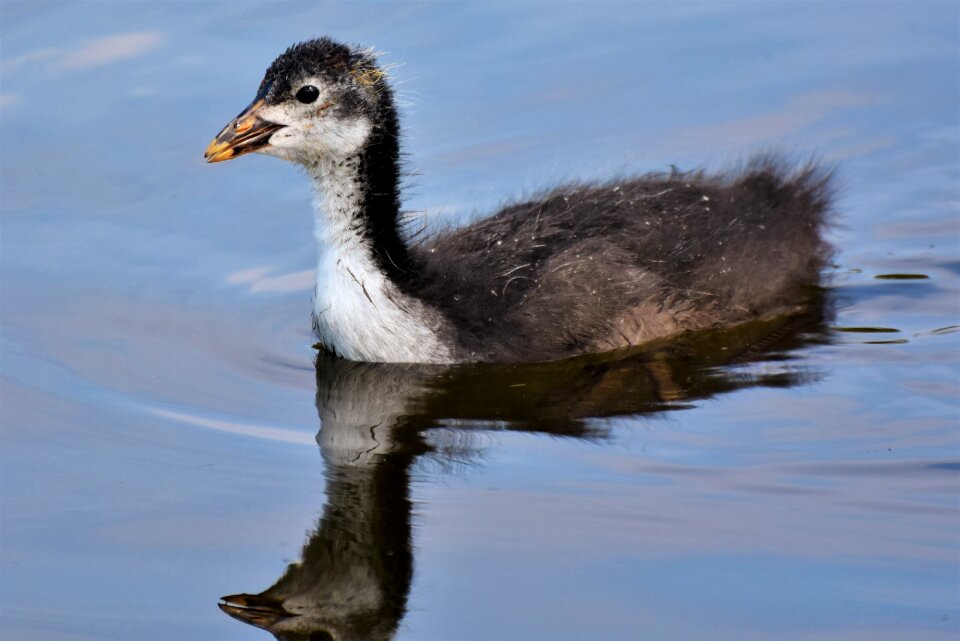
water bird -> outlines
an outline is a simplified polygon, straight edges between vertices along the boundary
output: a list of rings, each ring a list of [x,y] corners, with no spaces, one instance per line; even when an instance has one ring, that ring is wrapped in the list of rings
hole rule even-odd
[[[640,345],[683,333],[790,314],[802,310],[817,284],[830,251],[822,235],[830,207],[830,173],[814,163],[795,167],[769,155],[753,159],[735,172],[713,174],[675,170],[597,184],[574,183],[552,188],[469,225],[442,230],[413,240],[406,234],[400,196],[400,128],[393,90],[373,51],[321,38],[292,45],[269,66],[252,103],[220,132],[205,151],[207,162],[219,162],[257,151],[301,165],[315,184],[315,235],[319,251],[312,317],[319,344],[334,354],[353,361],[437,363],[546,361]]]

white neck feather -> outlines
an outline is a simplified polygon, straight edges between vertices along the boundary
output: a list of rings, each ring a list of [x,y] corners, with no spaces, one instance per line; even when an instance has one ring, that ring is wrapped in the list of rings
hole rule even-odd
[[[370,242],[357,227],[362,221],[363,184],[358,180],[356,159],[341,163],[323,162],[311,168],[316,192],[315,207],[315,231],[319,252],[313,314],[316,330],[323,345],[343,358],[357,361],[390,362],[450,363],[456,360],[450,348],[441,341],[439,336],[446,322],[440,315],[417,299],[403,293],[376,264]]]

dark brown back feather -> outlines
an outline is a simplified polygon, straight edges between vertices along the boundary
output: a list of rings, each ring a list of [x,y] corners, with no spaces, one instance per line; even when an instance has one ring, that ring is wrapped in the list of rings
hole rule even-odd
[[[730,324],[797,309],[809,296],[809,288],[816,285],[830,250],[821,237],[830,201],[829,173],[812,165],[794,171],[771,158],[761,158],[735,176],[708,176],[702,173],[653,174],[629,180],[598,185],[567,185],[527,202],[510,205],[492,217],[432,236],[412,249],[424,272],[415,287],[419,296],[445,314],[460,331],[459,341],[478,359],[504,361],[550,360],[588,351],[621,347],[687,330]]]

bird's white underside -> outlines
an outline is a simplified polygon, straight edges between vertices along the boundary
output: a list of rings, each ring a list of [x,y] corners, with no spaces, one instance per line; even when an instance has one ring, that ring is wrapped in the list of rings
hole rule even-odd
[[[354,180],[352,168],[323,160],[312,168],[315,187],[315,234],[319,249],[314,304],[315,327],[324,346],[345,358],[360,361],[444,363],[455,361],[452,351],[437,336],[443,321],[437,313],[427,309],[420,301],[402,293],[375,264],[369,242],[356,227],[362,200],[361,186]]]

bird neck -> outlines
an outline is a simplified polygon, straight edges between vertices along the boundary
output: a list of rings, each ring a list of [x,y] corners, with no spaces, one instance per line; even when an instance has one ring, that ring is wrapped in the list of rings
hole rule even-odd
[[[321,342],[330,350],[350,360],[388,362],[451,362],[453,349],[448,340],[451,333],[447,322],[440,313],[423,302],[414,293],[418,269],[402,237],[399,222],[396,136],[386,131],[374,131],[369,145],[356,155],[340,159],[322,159],[308,168],[312,175],[317,196],[315,203],[315,233],[319,248],[319,255],[314,303],[314,325]]]
[[[413,259],[404,239],[400,219],[398,121],[396,112],[389,100],[385,100],[386,104],[377,118],[379,124],[373,128],[365,145],[357,154],[339,159],[328,158],[318,159],[317,165],[311,168],[317,192],[322,195],[324,212],[334,224],[339,222],[355,230],[380,270],[391,279],[402,283],[409,280],[415,271]]]

